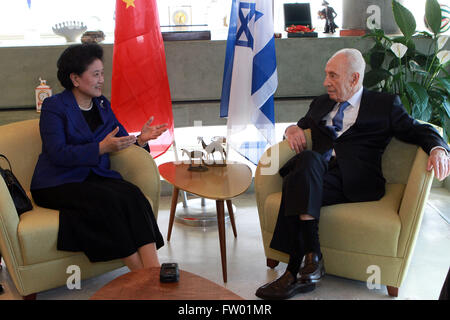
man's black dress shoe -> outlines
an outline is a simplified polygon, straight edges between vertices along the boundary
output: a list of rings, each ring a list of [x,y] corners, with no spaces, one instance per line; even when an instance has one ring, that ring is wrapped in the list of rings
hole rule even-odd
[[[299,279],[303,282],[318,282],[325,274],[325,270],[324,266],[323,257],[319,260],[318,254],[313,252],[312,252],[305,255],[304,267],[299,270]]]
[[[286,271],[281,277],[257,289],[255,295],[260,298],[274,300],[287,299],[299,293],[304,293],[309,292],[315,289],[315,283],[307,282],[309,283],[304,283],[295,278],[289,271]]]

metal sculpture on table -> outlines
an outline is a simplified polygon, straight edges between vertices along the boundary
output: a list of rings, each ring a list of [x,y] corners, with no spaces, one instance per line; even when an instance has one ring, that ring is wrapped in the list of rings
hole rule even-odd
[[[208,169],[207,167],[203,165],[204,155],[204,151],[202,150],[197,150],[189,151],[185,149],[181,149],[182,151],[182,155],[186,154],[189,157],[190,163],[188,170],[191,171],[207,171]],[[194,160],[199,159],[198,164],[194,163],[197,162]]]
[[[208,144],[208,145],[204,142],[203,137],[199,136],[198,141],[202,146],[206,153],[206,162],[205,160],[206,165],[215,166],[226,166],[226,157],[227,155],[225,149],[223,145],[225,142],[225,138],[223,137],[214,137],[210,144]],[[219,152],[221,156],[221,160],[216,160],[214,157],[214,152]]]

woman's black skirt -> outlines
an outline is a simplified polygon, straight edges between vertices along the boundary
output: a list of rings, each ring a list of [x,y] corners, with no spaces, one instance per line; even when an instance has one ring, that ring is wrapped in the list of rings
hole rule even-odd
[[[83,251],[91,262],[105,261],[127,257],[136,252],[138,248],[146,244],[155,243],[157,250],[165,244],[158,227],[150,204],[139,188],[133,184],[124,180],[101,177],[92,173],[84,182],[67,184],[43,189],[32,190],[32,195],[36,205],[60,211],[57,249],[68,251]]]

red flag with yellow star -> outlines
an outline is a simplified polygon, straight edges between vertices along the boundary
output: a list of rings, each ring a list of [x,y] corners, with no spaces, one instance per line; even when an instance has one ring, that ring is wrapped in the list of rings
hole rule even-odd
[[[158,139],[149,141],[152,156],[155,158],[167,151],[173,141],[174,129],[171,99],[167,73],[164,46],[160,28],[156,0],[116,0],[116,9],[115,38],[113,54],[112,87],[111,104],[116,116],[129,133],[139,132],[150,117],[155,116],[152,125],[168,123],[169,128]]]

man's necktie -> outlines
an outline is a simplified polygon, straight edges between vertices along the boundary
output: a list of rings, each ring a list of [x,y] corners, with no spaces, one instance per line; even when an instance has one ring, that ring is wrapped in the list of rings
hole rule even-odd
[[[337,136],[336,132],[338,132],[342,130],[343,125],[344,111],[350,104],[349,102],[345,101],[340,103],[338,111],[332,120],[332,126],[334,129],[335,136]]]
[[[334,138],[338,137],[337,136],[337,132],[341,131],[343,127],[344,110],[350,105],[350,103],[346,101],[339,103],[338,113],[337,111],[336,115],[333,117],[332,121],[332,125],[327,127],[332,131],[332,133]],[[332,149],[331,149],[326,152],[325,152],[323,156],[324,156],[327,162],[331,159],[332,153]]]

